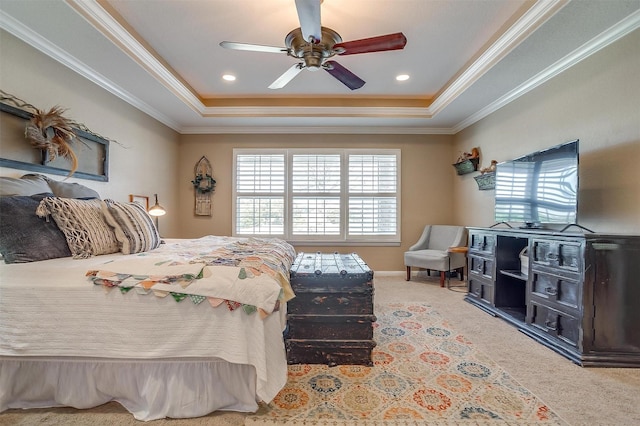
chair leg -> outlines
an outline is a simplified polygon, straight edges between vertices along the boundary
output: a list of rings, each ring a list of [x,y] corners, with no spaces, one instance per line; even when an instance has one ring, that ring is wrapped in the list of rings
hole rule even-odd
[[[406,269],[406,281],[410,281],[411,274],[411,270],[410,266],[407,266]]]
[[[464,281],[464,267],[460,267],[458,270],[458,271],[460,275],[460,281]]]
[[[445,271],[440,271],[440,287],[444,287],[445,275]]]

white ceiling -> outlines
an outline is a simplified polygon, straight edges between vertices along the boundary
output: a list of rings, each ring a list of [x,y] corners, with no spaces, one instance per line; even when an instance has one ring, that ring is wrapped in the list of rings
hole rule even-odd
[[[284,47],[284,37],[299,24],[293,0],[0,0],[0,23],[1,27],[179,132],[188,133],[456,133],[619,38],[640,27],[640,0],[324,0],[321,6],[322,25],[334,29],[347,41],[403,31],[409,42],[403,50],[343,56],[332,58],[366,81],[365,86],[353,92],[325,72],[303,71],[283,89],[269,91],[268,86],[297,60],[282,54],[229,50],[218,46],[222,40]],[[238,76],[231,84],[220,78],[227,72]],[[409,81],[397,82],[394,77],[402,72],[410,75]]]

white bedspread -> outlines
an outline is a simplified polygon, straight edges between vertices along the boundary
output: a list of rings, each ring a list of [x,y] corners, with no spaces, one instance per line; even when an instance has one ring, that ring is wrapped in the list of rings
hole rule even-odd
[[[130,292],[125,294],[116,289],[107,292],[102,286],[94,285],[84,276],[86,272],[111,259],[123,259],[122,255],[115,254],[80,260],[65,258],[25,264],[0,264],[0,361],[24,357],[60,357],[124,360],[137,360],[220,359],[236,364],[250,365],[255,368],[257,394],[261,400],[271,401],[287,381],[287,365],[282,333],[284,326],[284,311],[262,318],[257,314],[248,314],[241,309],[230,311],[224,303],[215,308],[208,303],[195,304],[188,300],[178,303],[171,297],[157,297]],[[220,245],[230,240],[222,238]]]

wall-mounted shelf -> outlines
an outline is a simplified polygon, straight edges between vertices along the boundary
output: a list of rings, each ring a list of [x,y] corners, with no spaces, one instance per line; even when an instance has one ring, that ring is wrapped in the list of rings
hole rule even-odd
[[[478,157],[474,158],[470,158],[454,164],[453,165],[455,168],[458,175],[462,175],[470,173],[477,171],[478,166],[479,162],[479,158]]]
[[[495,189],[495,172],[485,173],[474,177],[477,184],[479,190],[490,190]]]

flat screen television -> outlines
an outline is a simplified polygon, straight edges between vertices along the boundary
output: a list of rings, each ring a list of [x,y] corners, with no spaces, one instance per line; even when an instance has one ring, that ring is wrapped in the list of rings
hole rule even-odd
[[[497,223],[522,223],[524,228],[542,228],[547,224],[568,225],[576,223],[578,208],[578,187],[579,141],[575,140],[518,158],[500,163],[496,165],[495,202],[495,219]]]

